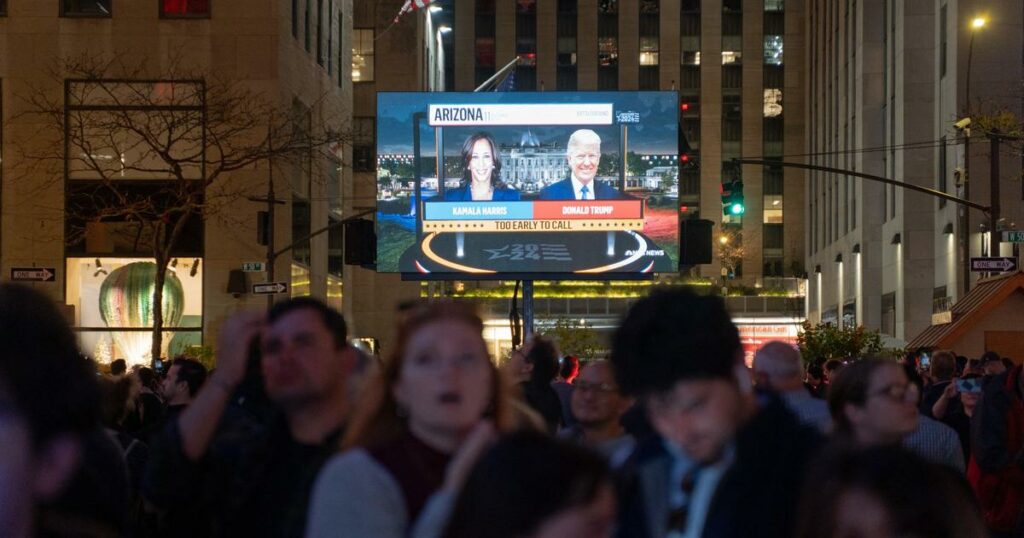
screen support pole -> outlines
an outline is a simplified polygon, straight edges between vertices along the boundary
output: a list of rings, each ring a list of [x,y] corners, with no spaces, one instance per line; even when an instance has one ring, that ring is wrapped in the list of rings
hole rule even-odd
[[[524,280],[522,292],[523,306],[523,323],[524,343],[534,332],[534,281],[530,280]]]
[[[420,122],[427,117],[425,112],[417,112],[413,114],[413,150],[414,176],[414,199],[411,208],[416,221],[416,242],[421,241],[423,232],[422,227],[422,217],[421,213],[422,205],[421,165],[420,152]]]

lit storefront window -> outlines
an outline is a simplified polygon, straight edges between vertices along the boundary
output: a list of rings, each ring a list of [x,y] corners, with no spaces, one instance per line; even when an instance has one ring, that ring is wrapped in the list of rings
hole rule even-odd
[[[73,310],[74,324],[83,351],[101,363],[123,358],[130,365],[148,365],[151,361],[153,313],[153,296],[156,266],[150,258],[67,258],[66,263],[66,304]],[[171,261],[164,284],[162,358],[172,357],[202,343],[203,271],[202,258],[176,258]]]

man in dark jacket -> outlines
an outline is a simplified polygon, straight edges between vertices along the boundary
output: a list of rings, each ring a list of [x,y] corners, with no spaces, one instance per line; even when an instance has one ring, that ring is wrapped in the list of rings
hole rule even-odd
[[[611,357],[621,388],[643,400],[656,435],[641,443],[625,466],[620,489],[620,513],[619,538],[658,538],[671,535],[728,538],[788,537],[793,535],[798,494],[806,465],[820,440],[813,429],[800,425],[782,401],[771,395],[758,402],[753,395],[750,376],[743,363],[739,335],[720,299],[681,290],[662,290],[635,304],[616,333]]]
[[[144,494],[151,505],[162,512],[199,498],[206,511],[188,522],[191,536],[303,537],[310,493],[319,468],[335,451],[350,408],[350,381],[358,357],[346,339],[346,324],[341,314],[312,298],[296,298],[276,304],[263,320],[263,314],[243,314],[230,319],[220,331],[217,368],[192,401],[153,442]],[[238,404],[237,393],[243,386],[250,355],[249,343],[262,333],[259,358],[264,390],[278,415],[268,420],[251,412],[247,406]]]

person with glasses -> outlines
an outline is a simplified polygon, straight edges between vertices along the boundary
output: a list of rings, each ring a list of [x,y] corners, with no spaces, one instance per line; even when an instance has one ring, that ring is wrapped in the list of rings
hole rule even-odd
[[[875,358],[865,358],[851,363],[841,370],[832,382],[829,392],[829,408],[833,419],[837,444],[860,448],[885,445],[897,445],[918,427],[917,403],[920,395],[918,387],[910,382],[906,374],[897,362]]]
[[[601,158],[601,139],[597,133],[589,129],[581,129],[572,133],[567,144],[567,160],[571,170],[570,177],[547,186],[541,189],[539,199],[544,200],[600,200],[619,199],[623,197],[617,189],[609,185],[596,181]]]
[[[576,420],[575,425],[560,432],[560,436],[596,450],[614,463],[618,456],[628,452],[635,444],[634,438],[625,431],[619,420],[631,406],[634,400],[622,394],[616,382],[611,364],[606,361],[600,360],[591,362],[584,367],[576,380],[571,397],[572,413]]]

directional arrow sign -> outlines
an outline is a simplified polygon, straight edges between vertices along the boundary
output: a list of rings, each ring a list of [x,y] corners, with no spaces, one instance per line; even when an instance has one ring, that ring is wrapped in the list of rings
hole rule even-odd
[[[56,268],[11,268],[11,281],[26,281],[49,282],[55,281],[56,272]]]
[[[1005,272],[1017,270],[1017,262],[1015,258],[1003,257],[991,257],[977,258],[971,257],[971,268],[972,272]]]
[[[284,282],[268,282],[266,283],[260,283],[252,285],[252,293],[257,295],[266,294],[273,294],[284,293],[288,291],[288,284]]]

